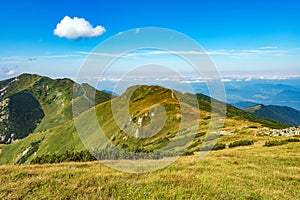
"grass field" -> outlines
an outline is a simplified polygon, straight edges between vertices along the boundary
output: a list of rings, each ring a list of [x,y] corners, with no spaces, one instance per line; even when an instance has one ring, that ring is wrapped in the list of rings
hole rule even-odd
[[[24,165],[0,166],[0,199],[286,199],[300,199],[300,156],[299,158],[300,147],[300,143],[290,143],[285,145],[272,147],[263,147],[264,141],[259,139],[253,146],[240,147],[211,152],[204,158],[199,158],[199,155],[182,157],[177,161],[162,170],[141,174],[134,174],[117,171],[107,167],[99,162],[53,164],[37,165]]]

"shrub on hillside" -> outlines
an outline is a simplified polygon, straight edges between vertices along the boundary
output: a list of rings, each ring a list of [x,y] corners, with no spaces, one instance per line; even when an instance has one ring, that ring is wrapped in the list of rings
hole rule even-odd
[[[288,143],[288,141],[286,140],[273,140],[269,141],[266,141],[264,146],[270,147],[271,146],[278,146],[283,145]]]
[[[61,154],[56,154],[44,155],[35,157],[31,162],[33,164],[55,163],[68,162],[80,162],[93,161],[97,159],[92,155],[91,155],[89,151],[85,150],[87,151],[73,152],[66,151],[65,153]]]
[[[212,150],[221,150],[226,148],[226,144],[220,143],[216,143],[213,148]]]
[[[300,139],[296,138],[289,138],[285,140],[288,142],[300,142]]]
[[[193,148],[201,145],[201,140],[197,141],[196,141],[190,145],[188,149],[192,149]]]
[[[239,146],[249,146],[254,144],[254,141],[252,140],[237,140],[239,141],[235,141],[229,144],[228,147],[231,148]]]
[[[190,155],[194,155],[194,151],[187,150],[183,155],[188,156]]]
[[[201,147],[200,150],[200,151],[204,151],[217,150],[221,150],[226,148],[226,144],[221,143],[217,143],[214,145],[206,145]]]
[[[98,160],[122,160],[120,159],[132,160],[147,159],[156,160],[161,159],[165,157],[170,157],[179,156],[178,152],[168,152],[170,151],[162,152],[158,151],[152,152],[147,151],[143,152],[139,152],[142,150],[138,148],[137,147],[136,152],[129,152],[121,150],[117,148],[113,149],[107,148],[109,149],[97,150],[93,151],[93,155],[88,151],[71,152],[67,151],[61,154],[54,154],[37,156],[30,162],[33,164],[55,163],[68,162],[82,162]],[[190,150],[186,155],[189,154],[193,154]]]
[[[196,134],[195,137],[196,138],[204,136],[206,133],[207,132],[200,132]]]
[[[249,126],[249,128],[255,129],[259,128],[256,126]]]

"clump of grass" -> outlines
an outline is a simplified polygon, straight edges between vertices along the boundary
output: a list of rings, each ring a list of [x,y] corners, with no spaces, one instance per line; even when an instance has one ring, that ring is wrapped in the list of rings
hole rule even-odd
[[[254,141],[252,140],[237,140],[239,141],[235,141],[229,144],[228,147],[231,148],[241,146],[249,146],[254,144]]]
[[[288,144],[288,141],[286,140],[269,140],[271,141],[266,141],[264,145],[265,146],[269,147],[272,146],[278,146]]]

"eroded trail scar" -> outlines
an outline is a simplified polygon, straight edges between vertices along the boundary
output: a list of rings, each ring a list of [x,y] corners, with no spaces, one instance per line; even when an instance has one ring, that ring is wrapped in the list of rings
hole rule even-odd
[[[172,99],[175,99],[174,92],[172,89],[171,92]]]

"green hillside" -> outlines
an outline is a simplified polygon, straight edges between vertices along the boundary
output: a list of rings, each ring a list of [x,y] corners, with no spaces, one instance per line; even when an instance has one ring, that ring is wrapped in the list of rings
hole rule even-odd
[[[36,75],[27,74],[23,74],[18,77],[2,81],[0,81],[0,93],[1,91],[0,102],[1,107],[0,114],[0,143],[9,143],[12,141],[26,137],[29,133],[36,132],[45,131],[49,129],[60,125],[72,119],[72,103],[73,87],[77,91],[73,101],[82,101],[86,102],[85,108],[78,108],[78,111],[82,112],[86,109],[105,101],[111,99],[111,95],[96,90],[87,84],[78,84],[69,79],[53,79]]]
[[[268,106],[259,104],[259,105],[254,106],[246,108],[244,110],[258,116],[260,116],[273,120],[283,123],[288,124],[292,126],[299,126],[300,124],[300,111],[294,109],[290,107],[285,106],[281,106],[269,105]]]
[[[4,146],[0,155],[0,163],[11,163],[9,164],[29,162],[37,156],[49,154],[61,154],[67,151],[80,151],[85,149],[83,143],[88,146],[88,149],[97,148],[105,148],[110,142],[122,149],[131,152],[149,152],[157,150],[164,150],[168,152],[192,153],[199,150],[202,144],[208,143],[215,134],[211,135],[206,135],[211,121],[211,99],[203,95],[197,95],[197,99],[200,109],[200,117],[197,111],[197,102],[193,101],[192,95],[157,86],[134,86],[127,89],[125,93],[111,101],[107,101],[99,104],[95,107],[84,112],[76,118],[76,127],[73,120],[67,121],[58,126],[40,132],[36,132],[23,139],[11,144]],[[228,132],[247,137],[247,135],[255,135],[256,130],[250,127],[265,127],[282,128],[287,126],[285,125],[256,116],[231,106],[227,106],[227,117],[225,121],[224,127],[220,127],[217,131]],[[196,120],[185,121],[179,130],[182,114],[180,109],[184,108],[185,115],[192,119]],[[126,112],[125,100],[129,101],[129,115],[122,115]],[[98,122],[106,136],[100,134],[97,126]],[[114,109],[118,111],[115,117],[112,113],[112,104],[116,105]],[[121,128],[115,123],[115,118],[119,119]],[[44,127],[50,127],[54,124],[49,125],[44,121]],[[140,121],[139,131],[137,136],[137,125]],[[160,129],[152,135],[148,135],[158,128]],[[81,101],[77,101],[76,105],[81,105]],[[92,118],[96,112],[97,119]],[[80,135],[77,134],[77,127],[80,131]],[[158,127],[163,124],[162,129]],[[217,102],[220,105],[225,103]],[[182,100],[181,104],[178,99]],[[69,116],[66,112],[65,116]]]

